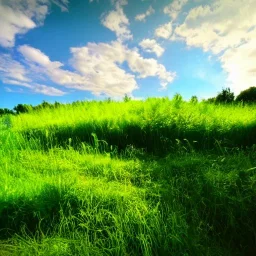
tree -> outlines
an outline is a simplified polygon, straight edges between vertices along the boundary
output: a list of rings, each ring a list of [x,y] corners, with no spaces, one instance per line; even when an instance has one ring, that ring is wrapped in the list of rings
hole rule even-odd
[[[32,105],[23,104],[19,104],[13,108],[16,113],[18,114],[22,113],[26,113],[32,110],[33,109]]]
[[[236,102],[242,102],[251,103],[256,102],[256,87],[250,87],[250,88],[241,92],[236,98]]]
[[[56,101],[55,100],[54,107],[55,108],[59,108],[61,105],[61,103],[60,103]]]
[[[131,97],[129,97],[126,93],[123,99],[125,103],[126,102],[127,102],[131,101]]]
[[[173,96],[173,100],[177,102],[182,102],[183,99],[181,94],[177,93]]]
[[[219,95],[216,96],[216,103],[231,103],[233,102],[235,97],[233,92],[230,91],[230,88],[226,88],[226,89],[223,88],[221,92],[217,94]]]
[[[7,108],[2,108],[4,109],[0,108],[0,116],[7,114],[13,114],[15,113],[11,110]]]
[[[204,100],[204,102],[211,103],[215,103],[216,101],[216,97],[211,97],[213,98],[209,98],[206,100]]]
[[[190,100],[190,103],[194,103],[194,104],[198,103],[198,99],[197,96],[192,96]]]

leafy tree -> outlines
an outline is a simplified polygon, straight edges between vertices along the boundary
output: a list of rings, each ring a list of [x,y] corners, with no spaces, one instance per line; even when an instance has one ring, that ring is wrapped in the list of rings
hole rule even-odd
[[[198,103],[198,99],[197,96],[192,96],[190,100],[190,102],[195,104]]]
[[[213,98],[209,98],[206,100],[204,100],[204,102],[211,103],[215,103],[216,101],[216,97],[211,97]]]
[[[176,93],[173,98],[174,101],[178,102],[182,102],[183,99],[181,94],[177,93]]]
[[[47,108],[51,108],[53,106],[51,104],[45,101],[44,101],[40,104],[43,109]]]
[[[216,97],[216,103],[231,103],[233,102],[235,97],[233,92],[230,91],[230,88],[225,88],[227,89],[221,89],[223,90],[219,93],[218,94]]]
[[[112,102],[111,96],[110,98],[109,96],[106,100],[106,102],[110,103],[111,102]]]
[[[256,102],[256,87],[250,87],[250,88],[241,92],[236,98],[236,102],[240,102],[243,101],[241,102],[251,103]]]
[[[131,101],[131,97],[129,97],[126,93],[123,99],[125,103],[126,102],[127,102]]]
[[[2,108],[4,109],[0,108],[0,116],[7,114],[13,114],[15,113],[11,110],[7,108]]]
[[[57,108],[61,106],[62,104],[56,101],[55,100],[54,107],[55,108]]]
[[[18,114],[22,113],[26,113],[32,110],[33,109],[32,105],[23,104],[19,104],[13,108],[16,113]]]

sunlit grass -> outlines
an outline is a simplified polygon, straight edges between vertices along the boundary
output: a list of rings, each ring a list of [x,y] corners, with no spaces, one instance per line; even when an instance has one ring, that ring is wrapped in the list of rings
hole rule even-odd
[[[252,106],[218,106],[202,103],[198,104],[170,101],[166,99],[150,99],[145,102],[138,101],[101,103],[93,102],[65,106],[55,109],[2,118],[0,129],[0,255],[162,255],[256,255],[256,206],[255,202],[256,186],[256,157],[253,133],[255,129],[256,112]]]

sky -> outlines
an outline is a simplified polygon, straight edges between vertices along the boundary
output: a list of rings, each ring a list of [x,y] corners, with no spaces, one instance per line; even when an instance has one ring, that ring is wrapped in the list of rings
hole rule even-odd
[[[12,108],[19,103],[37,105],[44,100],[52,103],[56,101],[65,103],[80,100],[103,99],[110,97],[117,100],[123,98],[126,93],[134,99],[144,99],[148,97],[170,97],[179,92],[187,101],[192,95],[197,95],[199,99],[213,97],[224,88],[229,87],[237,95],[243,90],[256,85],[256,0],[86,0],[0,0],[0,108]]]

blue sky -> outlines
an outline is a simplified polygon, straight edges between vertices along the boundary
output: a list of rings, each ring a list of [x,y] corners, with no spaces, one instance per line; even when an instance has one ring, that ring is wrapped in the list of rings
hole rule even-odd
[[[215,96],[223,87],[230,87],[235,94],[256,84],[256,0],[189,0],[82,0],[0,0],[0,107],[12,108],[19,103],[36,105],[45,100],[51,102],[70,102],[78,100],[114,98],[119,99],[128,93],[135,99],[166,96],[172,97],[176,93],[180,93],[186,100],[195,94],[201,99]]]

